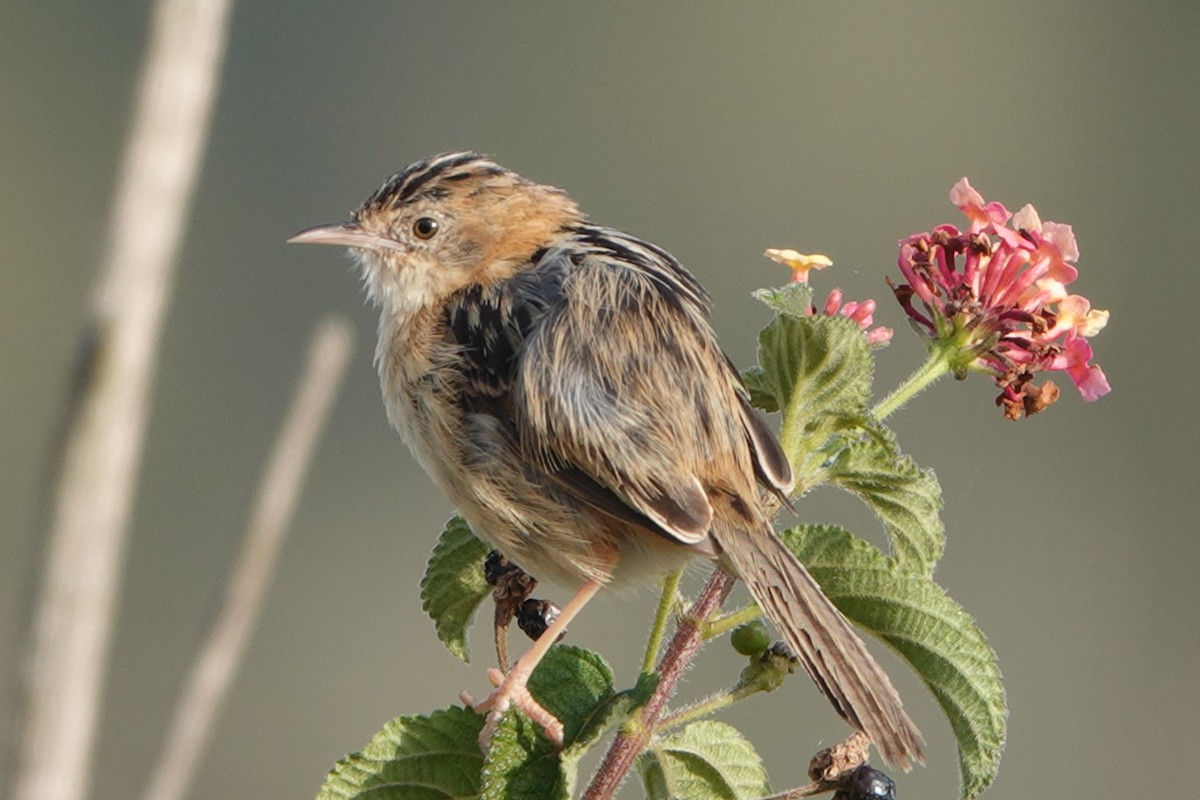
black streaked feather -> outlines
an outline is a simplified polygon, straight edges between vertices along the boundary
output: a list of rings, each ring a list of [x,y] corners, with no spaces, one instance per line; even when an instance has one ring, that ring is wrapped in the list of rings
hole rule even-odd
[[[446,190],[430,186],[436,181],[458,181],[482,174],[493,175],[503,174],[508,171],[478,153],[467,151],[465,152],[440,154],[414,163],[389,177],[382,186],[371,195],[359,210],[359,214],[382,208],[396,208],[420,198],[445,196]],[[454,174],[446,174],[462,169]]]
[[[491,286],[475,284],[461,291],[446,307],[447,338],[462,347],[460,369],[466,378],[467,394],[476,393],[496,398],[508,391],[514,376],[516,360],[522,344],[549,309],[561,301],[564,264],[562,260],[548,260],[507,280]]]
[[[710,306],[710,298],[703,286],[669,253],[657,246],[617,230],[584,223],[573,228],[578,243],[598,254],[612,258],[617,262],[639,267],[645,276],[652,280],[665,290],[663,297],[673,303],[675,293],[679,293],[696,306],[707,311]]]

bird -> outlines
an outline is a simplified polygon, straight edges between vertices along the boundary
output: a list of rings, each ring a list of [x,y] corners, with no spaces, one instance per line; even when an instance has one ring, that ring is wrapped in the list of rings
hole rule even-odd
[[[751,406],[737,369],[720,347],[711,322],[709,294],[664,248],[625,232],[591,223],[565,191],[524,177],[475,152],[463,151],[424,157],[392,175],[344,221],[301,230],[288,242],[345,246],[360,264],[366,294],[380,312],[375,355],[387,417],[422,466],[480,537],[531,574],[578,590],[551,626],[507,672],[488,670],[494,691],[474,708],[489,715],[480,744],[494,732],[500,715],[515,704],[561,745],[562,727],[525,690],[533,669],[581,609],[601,590],[641,584],[696,558],[711,559],[741,580],[840,716],[871,739],[887,762],[904,769],[923,761],[922,738],[886,673],[810,574],[774,533],[766,500],[770,493],[786,501],[794,481],[787,457],[768,426]]]

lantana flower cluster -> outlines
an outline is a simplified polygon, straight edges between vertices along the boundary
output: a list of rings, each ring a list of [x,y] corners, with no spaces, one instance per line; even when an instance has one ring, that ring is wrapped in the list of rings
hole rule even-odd
[[[889,342],[893,335],[893,329],[881,326],[873,327],[874,315],[877,305],[875,300],[869,299],[859,302],[854,301],[844,302],[844,295],[841,289],[836,288],[831,291],[826,301],[819,309],[814,305],[810,305],[808,311],[809,316],[820,314],[827,316],[840,315],[853,320],[866,335],[868,344],[873,347],[881,347]],[[808,284],[808,271],[824,269],[833,263],[827,256],[816,254],[802,254],[793,249],[781,249],[771,248],[764,251],[764,256],[792,269],[792,283]]]
[[[931,347],[945,355],[958,378],[973,370],[989,373],[1002,391],[996,400],[1007,418],[1016,419],[1042,410],[1058,398],[1058,390],[1050,380],[1036,386],[1033,379],[1038,372],[1064,371],[1087,401],[1093,401],[1111,391],[1101,367],[1090,363],[1094,353],[1088,340],[1105,326],[1109,312],[1092,309],[1087,298],[1069,293],[1066,288],[1077,276],[1078,248],[1070,225],[1042,221],[1031,204],[1012,214],[999,202],[986,202],[964,177],[950,191],[950,201],[968,216],[967,230],[946,224],[901,240],[898,264],[904,283],[888,283],[917,331],[929,338]]]

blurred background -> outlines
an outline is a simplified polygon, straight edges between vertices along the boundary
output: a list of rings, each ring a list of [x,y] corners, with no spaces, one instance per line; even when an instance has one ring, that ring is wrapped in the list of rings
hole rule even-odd
[[[898,332],[878,361],[877,390],[893,387],[924,355],[885,287],[899,237],[960,218],[945,193],[964,174],[987,198],[1073,224],[1082,252],[1077,290],[1113,316],[1094,349],[1115,390],[1097,404],[1084,404],[1064,380],[1062,401],[1043,415],[1016,423],[1002,421],[987,379],[942,383],[893,418],[904,448],[941,477],[949,546],[937,578],[976,618],[999,654],[1011,705],[1009,744],[992,797],[1175,795],[1200,742],[1197,510],[1196,358],[1171,342],[1194,336],[1200,123],[1200,5],[1057,2],[871,4],[503,4],[305,3],[235,5],[219,98],[165,331],[99,736],[92,798],[112,800],[140,794],[184,675],[215,610],[268,450],[294,386],[310,332],[323,314],[346,314],[358,332],[354,361],[322,441],[251,648],[192,797],[311,797],[336,759],[362,746],[389,717],[450,705],[463,687],[482,693],[491,644],[486,624],[475,628],[473,664],[461,665],[440,646],[417,598],[424,562],[450,509],[387,426],[371,361],[375,320],[348,261],[332,249],[287,247],[283,239],[302,227],[341,219],[392,172],[431,152],[472,147],[535,179],[567,188],[594,220],[626,229],[671,249],[713,293],[715,326],[738,365],[753,363],[755,331],[769,318],[750,290],[784,282],[787,272],[759,255],[768,245],[829,254],[836,264],[814,283],[881,301],[877,319]],[[10,719],[17,658],[44,553],[39,494],[99,259],[147,32],[150,4],[45,3],[7,3],[0,35],[0,242],[0,527],[0,718]],[[804,679],[726,715],[756,742],[777,790],[802,782],[808,756],[846,731]],[[634,680],[656,596],[650,591],[599,601],[571,630],[571,641],[604,652],[623,686]],[[929,744],[929,766],[898,780],[902,798],[957,796],[954,739],[935,701],[890,653],[887,662]],[[803,520],[843,522],[882,545],[882,535],[850,496],[817,491],[799,506]],[[722,642],[689,675],[686,692],[700,695],[732,681],[742,663]]]

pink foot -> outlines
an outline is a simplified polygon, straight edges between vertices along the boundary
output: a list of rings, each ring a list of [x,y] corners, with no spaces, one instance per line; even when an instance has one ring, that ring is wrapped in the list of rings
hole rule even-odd
[[[479,736],[479,744],[482,750],[486,751],[504,713],[511,707],[516,707],[542,728],[545,734],[560,749],[563,743],[563,725],[556,717],[537,702],[526,688],[528,677],[515,668],[506,676],[500,670],[493,668],[488,670],[488,678],[496,688],[481,702],[476,704],[470,694],[464,691],[459,698],[478,712],[488,712],[487,720]]]

